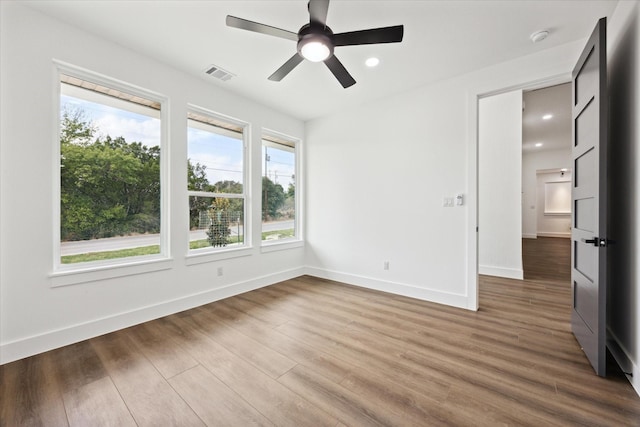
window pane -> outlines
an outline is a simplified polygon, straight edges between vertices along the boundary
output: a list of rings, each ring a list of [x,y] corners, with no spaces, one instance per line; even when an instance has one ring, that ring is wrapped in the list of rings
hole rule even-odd
[[[190,196],[189,201],[191,228],[189,241],[191,250],[203,248],[236,246],[244,244],[244,200],[240,198],[231,198]]]
[[[243,194],[243,137],[242,133],[190,119],[188,123],[188,160],[189,164],[188,191],[203,191],[215,193],[224,193]]]
[[[245,213],[244,174],[244,145],[243,127],[213,115],[189,111],[188,116],[187,152],[188,156],[188,182],[190,229],[190,250],[207,248],[217,249],[244,245],[244,217]]]
[[[296,191],[295,170],[295,147],[263,140],[262,152],[263,164],[262,191],[262,240],[267,241],[291,238],[295,237],[295,212],[296,208],[295,195]]]
[[[109,89],[62,75],[60,103],[61,189],[60,245],[61,263],[68,264],[155,254],[160,253],[161,200],[160,195],[160,151],[161,131],[159,103],[117,90],[110,90],[109,95],[96,91]],[[73,84],[63,82],[73,80]]]

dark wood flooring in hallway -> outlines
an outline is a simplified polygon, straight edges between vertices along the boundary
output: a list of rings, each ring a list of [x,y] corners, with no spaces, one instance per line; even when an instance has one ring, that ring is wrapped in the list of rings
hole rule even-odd
[[[536,239],[522,239],[523,251],[523,262],[524,276],[525,280],[542,280],[556,282],[566,282],[569,286],[571,275],[570,265],[571,251],[571,239],[565,238],[539,237]]]

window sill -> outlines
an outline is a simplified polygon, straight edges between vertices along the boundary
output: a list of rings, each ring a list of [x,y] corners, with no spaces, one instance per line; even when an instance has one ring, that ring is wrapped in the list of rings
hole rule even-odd
[[[287,250],[297,248],[304,247],[304,240],[281,240],[283,241],[262,242],[261,253],[266,253],[283,250]]]
[[[104,264],[93,263],[80,266],[76,265],[64,266],[49,275],[52,287],[58,287],[85,283],[121,277],[171,269],[173,266],[173,259],[153,257],[135,260],[129,259],[124,263],[117,264],[111,263],[102,263]]]
[[[229,259],[248,256],[252,255],[252,247],[242,247],[244,248],[230,249],[219,251],[213,251],[205,249],[203,250],[191,250],[186,257],[186,266],[212,262]]]

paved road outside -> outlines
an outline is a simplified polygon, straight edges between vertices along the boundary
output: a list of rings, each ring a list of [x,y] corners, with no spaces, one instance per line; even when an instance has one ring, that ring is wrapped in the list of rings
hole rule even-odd
[[[61,242],[61,256],[125,249],[156,245],[160,244],[160,234],[146,234],[144,235],[126,236],[89,240],[65,242]],[[294,227],[294,220],[288,220],[286,221],[274,221],[263,224],[262,231],[272,231],[290,229]],[[205,230],[190,231],[190,240],[198,240],[207,238]],[[232,236],[243,233],[243,226],[238,227],[230,227]]]

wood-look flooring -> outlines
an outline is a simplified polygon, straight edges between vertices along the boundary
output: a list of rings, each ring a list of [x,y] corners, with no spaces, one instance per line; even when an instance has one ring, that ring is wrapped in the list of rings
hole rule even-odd
[[[539,237],[536,239],[522,239],[524,280],[540,280],[552,282],[564,282],[570,285],[571,273],[570,263],[571,255],[571,239],[565,238]]]
[[[1,366],[1,425],[6,426],[188,426],[195,425],[226,426],[271,425],[282,426],[487,426],[506,425],[529,426],[619,426],[640,424],[640,400],[621,373],[605,379],[596,377],[569,329],[569,285],[482,277],[480,287],[481,311],[472,312],[305,276]]]

